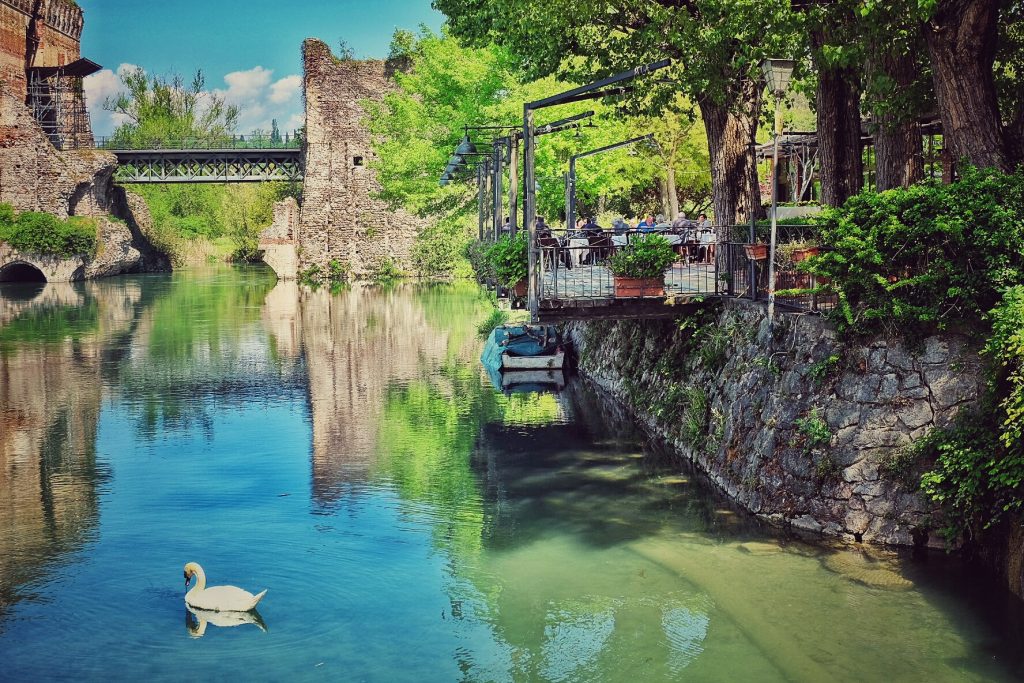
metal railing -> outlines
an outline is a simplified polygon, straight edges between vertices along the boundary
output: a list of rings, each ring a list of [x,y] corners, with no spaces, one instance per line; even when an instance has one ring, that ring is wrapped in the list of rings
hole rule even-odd
[[[298,149],[302,147],[304,138],[299,132],[280,135],[258,134],[205,137],[201,138],[193,137],[174,139],[128,139],[118,136],[99,137],[95,139],[95,148],[107,150],[259,150]]]
[[[654,296],[699,296],[738,297],[766,301],[768,297],[767,245],[762,242],[749,243],[750,225],[730,225],[701,230],[668,228],[649,231],[632,230],[619,234],[606,231],[589,235],[575,231],[556,230],[546,231],[538,237],[538,297],[542,305],[563,305],[576,301],[616,298],[614,279],[606,262],[610,256],[640,234],[661,234],[669,240],[677,254],[677,261],[666,271],[664,291],[640,291],[635,298]],[[823,312],[836,306],[835,296],[818,291],[820,284],[812,274],[796,269],[793,257],[783,248],[776,248],[776,291],[805,290],[785,297],[776,296],[776,304],[794,310]],[[814,238],[814,226],[796,225],[779,225],[777,246],[805,242]]]

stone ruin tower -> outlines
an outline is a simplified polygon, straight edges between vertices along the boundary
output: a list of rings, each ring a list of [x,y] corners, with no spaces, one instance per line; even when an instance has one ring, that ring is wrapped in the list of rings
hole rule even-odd
[[[403,271],[411,271],[410,254],[416,236],[425,222],[402,210],[393,210],[373,195],[381,189],[376,174],[369,164],[374,159],[363,101],[381,101],[395,86],[389,75],[388,64],[382,60],[338,60],[323,41],[308,39],[303,44],[306,127],[303,200],[297,216],[291,211],[280,211],[281,220],[263,233],[260,244],[265,253],[265,259],[282,278],[294,278],[297,271],[315,265],[326,271],[331,260],[337,261],[355,275],[370,275],[384,263],[392,263]]]

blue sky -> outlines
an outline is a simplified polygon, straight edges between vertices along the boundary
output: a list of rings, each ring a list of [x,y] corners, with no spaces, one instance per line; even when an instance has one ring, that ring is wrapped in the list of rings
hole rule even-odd
[[[154,74],[180,73],[189,77],[199,68],[205,73],[207,88],[223,93],[230,101],[243,107],[239,132],[268,127],[274,117],[284,130],[298,125],[301,115],[301,43],[305,37],[319,37],[336,50],[342,38],[354,49],[357,57],[384,58],[387,54],[391,36],[396,28],[416,29],[421,23],[438,30],[444,17],[432,9],[428,0],[228,0],[77,0],[86,14],[81,53],[104,66],[104,71],[88,79],[86,86],[96,135],[109,134],[116,123],[102,108],[103,100],[118,90],[117,70],[123,65],[137,65]]]

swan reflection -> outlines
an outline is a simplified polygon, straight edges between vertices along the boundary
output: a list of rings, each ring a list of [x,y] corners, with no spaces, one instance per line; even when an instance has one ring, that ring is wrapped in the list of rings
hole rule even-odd
[[[186,627],[191,637],[196,638],[202,637],[205,633],[208,625],[225,628],[251,624],[255,625],[263,632],[267,631],[266,623],[256,609],[248,612],[231,612],[200,610],[187,607],[185,615]]]

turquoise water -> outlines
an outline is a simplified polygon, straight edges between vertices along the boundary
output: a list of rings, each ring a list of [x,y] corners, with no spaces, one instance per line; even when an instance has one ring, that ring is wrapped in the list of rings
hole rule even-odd
[[[179,680],[186,678],[273,680],[466,681],[878,681],[1016,680],[1024,676],[1022,613],[990,580],[940,554],[921,558],[814,547],[777,536],[733,510],[681,464],[647,443],[623,415],[577,380],[557,394],[502,395],[492,389],[478,366],[477,326],[488,307],[471,285],[410,285],[311,292],[276,280],[264,269],[215,269],[69,285],[0,288],[0,679]],[[202,563],[211,582],[270,591],[249,623],[220,627],[185,610],[182,567],[187,560]]]

